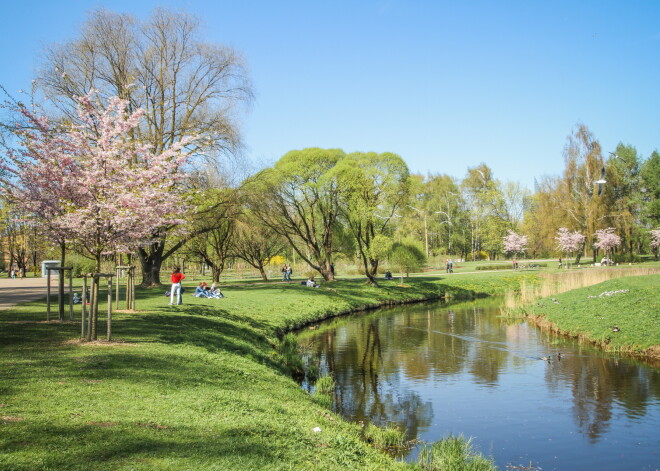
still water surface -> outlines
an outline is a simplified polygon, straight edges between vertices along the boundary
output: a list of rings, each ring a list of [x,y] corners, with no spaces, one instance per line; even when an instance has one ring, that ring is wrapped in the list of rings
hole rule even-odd
[[[430,443],[459,432],[470,438],[482,453],[492,456],[500,468],[532,464],[545,470],[660,470],[660,371],[632,360],[604,353],[585,345],[545,333],[526,323],[512,323],[500,318],[498,305],[488,300],[450,306],[439,303],[391,308],[329,321],[299,335],[300,342],[313,358],[320,362],[322,372],[331,372],[337,382],[334,405],[336,411],[349,420],[401,425],[409,435]],[[419,449],[413,449],[406,459],[415,459]],[[543,356],[552,356],[551,362],[541,360]]]

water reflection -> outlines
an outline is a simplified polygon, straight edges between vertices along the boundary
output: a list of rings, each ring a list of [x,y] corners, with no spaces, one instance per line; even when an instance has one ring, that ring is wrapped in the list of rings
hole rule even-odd
[[[328,322],[317,330],[301,333],[300,342],[320,364],[321,371],[332,373],[336,380],[335,409],[347,418],[384,424],[394,422],[407,430],[410,438],[419,437],[427,441],[437,440],[450,433],[463,433],[477,437],[483,451],[493,455],[501,468],[510,463],[541,462],[543,469],[574,469],[581,460],[589,469],[656,469],[660,464],[658,434],[660,427],[660,372],[655,369],[596,351],[587,346],[546,333],[524,323],[511,323],[499,318],[497,305],[477,302],[451,306],[437,304],[390,309]],[[607,448],[616,445],[617,456],[626,456],[625,465],[605,458]]]

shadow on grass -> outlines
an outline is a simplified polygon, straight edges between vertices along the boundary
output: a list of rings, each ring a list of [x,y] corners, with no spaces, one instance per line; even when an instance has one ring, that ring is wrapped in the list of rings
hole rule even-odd
[[[220,462],[229,469],[231,463],[241,463],[241,469],[267,469],[268,464],[277,461],[281,452],[275,444],[264,438],[264,430],[248,426],[233,427],[201,433],[199,429],[178,427],[173,430],[152,428],[143,424],[120,424],[106,423],[97,425],[45,426],[29,428],[24,423],[8,427],[10,433],[0,456],[0,466],[5,465],[6,469],[31,471],[36,470],[141,469],[207,469],[211,463],[214,470]]]

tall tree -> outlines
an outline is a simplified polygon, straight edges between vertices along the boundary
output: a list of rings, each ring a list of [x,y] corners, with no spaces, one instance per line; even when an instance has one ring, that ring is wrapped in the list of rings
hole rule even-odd
[[[643,214],[647,227],[655,227],[660,226],[660,153],[654,151],[648,159],[644,163],[641,170],[642,183],[642,187],[644,191],[643,196],[644,207]]]
[[[340,208],[339,189],[337,182],[331,171],[339,162],[346,158],[345,152],[338,149],[309,148],[302,150],[290,151],[285,155],[271,168],[263,170],[247,181],[245,187],[249,207],[262,223],[285,239],[300,257],[312,268],[320,273],[326,281],[333,280],[332,257],[335,250],[334,237],[337,227]]]
[[[196,234],[187,245],[186,253],[198,258],[211,268],[212,280],[218,282],[227,262],[231,256],[231,249],[235,233],[235,220],[240,211],[238,203],[238,193],[235,189],[225,188],[208,188],[195,194],[193,199],[197,212],[192,224],[187,224],[185,237],[190,237],[190,234]]]
[[[606,200],[596,194],[597,186],[596,182],[600,179],[604,163],[600,145],[593,135],[585,125],[580,124],[568,138],[564,150],[565,168],[563,176],[558,180],[556,189],[552,193],[552,203],[570,229],[577,230],[586,236],[585,248],[593,243],[595,234],[606,212]]]
[[[54,127],[45,116],[37,114],[19,102],[17,110],[27,119],[27,125],[17,125],[14,131],[19,143],[19,149],[9,149],[7,156],[10,161],[5,167],[12,177],[4,181],[5,196],[18,208],[42,222],[57,236],[72,242],[80,253],[94,260],[96,271],[100,271],[102,256],[113,251],[130,251],[140,244],[150,240],[156,227],[183,223],[177,216],[179,211],[186,206],[172,189],[184,175],[177,170],[186,163],[188,156],[183,150],[187,141],[175,143],[167,150],[155,155],[148,146],[136,143],[130,136],[141,118],[143,110],[128,112],[128,102],[115,97],[110,98],[103,112],[99,112],[92,104],[91,94],[79,99],[77,124],[64,131]],[[98,289],[98,279],[95,278],[94,289]]]
[[[268,280],[265,268],[270,262],[272,258],[280,254],[284,249],[286,243],[281,236],[271,229],[260,225],[254,215],[248,213],[240,216],[235,223],[235,235],[232,242],[231,252],[232,256],[242,259],[251,266],[259,271],[261,276],[264,281]]]
[[[359,256],[370,284],[377,285],[376,278],[379,263],[386,255],[386,236],[390,230],[389,223],[398,208],[407,203],[409,192],[409,172],[407,166],[401,157],[392,153],[357,153],[351,154],[337,165],[334,170],[341,192],[341,208],[343,219],[347,224],[355,239]]]
[[[189,146],[188,151],[232,151],[239,143],[238,123],[235,119],[240,105],[249,101],[252,95],[243,60],[238,52],[229,47],[201,41],[199,20],[189,14],[157,9],[147,21],[141,22],[131,16],[100,9],[91,13],[76,39],[48,48],[37,84],[69,121],[78,122],[75,97],[84,95],[91,89],[96,89],[101,97],[117,96],[128,101],[129,110],[144,109],[144,122],[131,130],[131,137],[152,146],[153,152],[160,154],[187,136],[197,136],[197,140]],[[154,243],[138,248],[142,269],[144,285],[160,284],[160,269],[164,260],[177,249],[167,242],[167,235],[178,228],[176,224],[155,228],[153,235]],[[179,238],[177,244],[183,245],[188,239]],[[93,103],[99,107],[104,106],[104,100]]]
[[[632,255],[635,251],[640,249],[645,238],[644,229],[641,224],[643,197],[640,171],[641,163],[637,150],[631,146],[626,146],[620,143],[617,147],[615,153],[612,153],[606,163],[606,183],[603,197],[607,210],[603,218],[604,224],[612,226],[622,238],[622,250]]]
[[[492,170],[483,162],[477,167],[469,168],[466,176],[462,183],[463,194],[467,204],[469,213],[471,248],[472,256],[474,260],[478,251],[485,249],[492,257],[501,251],[501,241],[506,233],[506,222],[503,218],[504,210],[504,200],[497,181],[493,177]]]

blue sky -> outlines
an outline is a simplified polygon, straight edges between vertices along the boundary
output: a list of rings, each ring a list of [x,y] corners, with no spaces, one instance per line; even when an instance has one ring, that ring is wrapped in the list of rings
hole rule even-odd
[[[531,189],[536,176],[559,174],[563,168],[562,152],[567,136],[578,122],[586,124],[608,152],[620,142],[634,145],[644,158],[660,146],[660,1],[486,1],[480,2],[408,1],[177,1],[23,1],[0,0],[0,15],[4,20],[0,35],[0,83],[13,93],[29,88],[44,45],[74,38],[88,11],[99,6],[145,18],[156,5],[185,10],[202,17],[206,40],[228,44],[243,52],[248,63],[257,98],[242,118],[247,155],[259,161],[274,161],[289,150],[313,146],[342,148],[346,151],[396,152],[403,157],[413,173],[445,173],[462,179],[468,167],[487,162],[498,179],[517,181]]]

